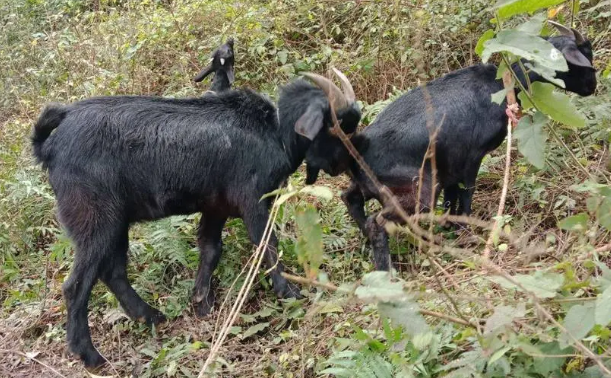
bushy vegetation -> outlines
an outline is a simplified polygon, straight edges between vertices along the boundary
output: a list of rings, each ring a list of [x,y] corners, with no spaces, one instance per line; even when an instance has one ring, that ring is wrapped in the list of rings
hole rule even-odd
[[[212,369],[220,376],[315,377],[601,377],[611,366],[611,161],[609,151],[611,132],[611,2],[594,0],[550,1],[504,0],[519,11],[512,14],[488,1],[344,1],[276,0],[272,1],[170,0],[0,0],[0,266],[0,376],[85,376],[85,371],[66,351],[61,285],[70,270],[73,248],[54,217],[54,196],[40,167],[34,166],[28,140],[31,125],[47,101],[69,102],[96,95],[141,94],[177,97],[201,95],[208,85],[194,85],[190,80],[206,62],[211,51],[229,36],[236,38],[236,86],[247,86],[275,97],[277,87],[304,70],[323,72],[332,64],[348,75],[364,108],[364,126],[400,93],[450,71],[478,62],[487,49],[496,63],[516,57],[485,42],[503,30],[511,31],[525,22],[549,17],[567,25],[571,21],[593,41],[599,88],[595,97],[547,97],[536,91],[528,91],[532,103],[552,100],[572,110],[568,115],[550,107],[526,109],[526,118],[534,120],[516,129],[505,212],[495,217],[503,184],[505,145],[486,159],[481,169],[474,204],[474,223],[468,231],[456,232],[443,228],[443,217],[418,223],[427,235],[399,228],[390,242],[397,271],[393,279],[372,270],[368,245],[338,198],[348,179],[324,177],[318,184],[327,187],[298,192],[304,185],[301,170],[292,177],[276,222],[282,258],[293,273],[311,280],[312,292],[307,300],[275,300],[263,270]],[[93,340],[112,364],[106,375],[147,377],[197,376],[225,310],[217,308],[206,320],[193,317],[189,299],[198,258],[194,233],[198,214],[138,225],[131,229],[130,278],[141,296],[173,320],[154,331],[127,319],[113,296],[101,285],[96,286],[90,303]],[[216,275],[222,295],[236,296],[230,288],[254,250],[240,219],[229,221],[224,232],[224,254]],[[535,2],[550,6],[531,15],[521,9]],[[425,236],[434,232],[443,242],[430,244]],[[537,124],[537,111],[552,117]],[[492,250],[490,259],[480,257],[487,248]]]

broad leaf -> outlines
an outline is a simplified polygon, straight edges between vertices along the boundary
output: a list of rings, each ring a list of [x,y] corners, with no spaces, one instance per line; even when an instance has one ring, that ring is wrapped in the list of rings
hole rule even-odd
[[[299,263],[303,265],[309,278],[315,278],[323,258],[323,251],[322,230],[318,213],[314,207],[309,205],[304,209],[299,209],[296,213],[295,218],[300,233],[295,248]]]
[[[476,46],[475,49],[476,54],[481,57],[482,53],[484,49],[484,43],[494,37],[494,30],[490,29],[487,30],[487,31],[483,33],[483,34],[478,41]]]
[[[487,319],[484,330],[486,334],[492,333],[494,331],[504,326],[512,323],[513,319],[519,317],[523,317],[525,314],[525,307],[524,303],[520,303],[517,307],[509,306],[498,306],[494,308],[494,313],[491,317]]]
[[[541,13],[532,17],[527,21],[518,26],[516,29],[521,31],[532,35],[539,36],[543,27],[543,23],[546,19],[545,14]]]
[[[540,349],[540,354],[534,358],[535,363],[533,368],[535,372],[545,377],[551,377],[550,373],[559,370],[565,362],[565,358],[561,357],[552,357],[550,356],[566,354],[572,352],[571,348],[560,348],[557,342],[553,342],[551,343],[541,344],[536,346]],[[544,358],[540,355],[546,356]]]
[[[250,327],[243,333],[242,338],[243,339],[245,339],[256,334],[257,333],[264,330],[269,327],[269,322],[264,322],[266,323],[261,323],[254,325]]]
[[[509,52],[553,70],[558,71],[568,71],[568,66],[561,52],[554,47],[551,43],[537,36],[532,35],[522,31],[514,30],[503,30],[497,34],[495,38],[489,40],[484,43],[484,50],[482,53],[482,61],[486,63],[492,54],[498,52]]]
[[[367,303],[377,303],[380,314],[392,320],[395,326],[400,325],[404,328],[407,333],[414,335],[427,332],[429,328],[419,311],[419,307],[417,303],[413,302],[408,294],[403,291],[403,282],[391,282],[390,273],[381,271],[375,271],[365,275],[362,280],[362,285],[355,290],[355,294],[358,298]]]
[[[554,92],[554,85],[548,83],[536,82],[531,84],[531,91],[534,104],[538,109],[556,121],[569,126],[580,128],[585,126],[585,118],[577,110],[571,102],[569,97],[562,93]],[[522,91],[518,96],[524,103],[525,108],[530,102]]]
[[[525,116],[521,118],[515,130],[514,135],[518,142],[518,149],[522,155],[524,155],[530,163],[539,169],[544,168],[545,162],[545,144],[547,139],[547,135],[542,127],[547,123],[548,119],[542,112],[536,112],[534,116]]]
[[[532,13],[540,9],[550,7],[564,2],[564,0],[499,0],[495,6],[498,10],[498,14],[501,19],[505,19],[517,14],[526,13]]]
[[[578,340],[584,338],[595,325],[594,303],[586,303],[582,305],[576,305],[570,308],[564,320],[564,326],[567,330],[568,333],[562,333],[559,338],[559,344],[561,348],[572,345],[574,342],[570,335]]]
[[[599,207],[596,212],[596,216],[598,221],[602,226],[611,231],[611,197],[604,196]]]
[[[557,290],[561,288],[564,283],[564,276],[561,274],[549,272],[545,273],[538,270],[534,275],[523,275],[519,274],[511,277],[516,281],[526,290],[530,292],[539,298],[552,298],[556,296]],[[510,289],[516,289],[521,291],[522,289],[502,277],[493,277],[489,279],[499,284],[505,288]]]
[[[606,289],[598,296],[596,301],[595,316],[595,323],[606,327],[611,321],[611,286]]]
[[[506,87],[508,88],[504,88],[499,91],[492,94],[491,97],[491,101],[499,105],[504,101],[508,91],[512,88],[510,87]]]
[[[558,228],[569,231],[585,232],[587,229],[587,224],[589,217],[587,213],[581,213],[568,217],[564,219],[558,223]]]
[[[300,190],[301,193],[305,193],[328,200],[332,199],[333,197],[333,193],[331,189],[325,186],[315,185],[310,185],[305,187]]]

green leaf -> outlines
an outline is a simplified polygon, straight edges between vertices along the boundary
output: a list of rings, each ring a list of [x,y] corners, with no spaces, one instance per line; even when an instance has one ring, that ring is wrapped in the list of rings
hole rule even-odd
[[[558,92],[554,92],[554,85],[548,83],[536,82],[531,84],[532,99],[539,110],[546,114],[556,121],[571,127],[581,128],[585,126],[585,119],[581,113],[577,111],[567,95]]]
[[[546,356],[544,357],[539,356],[534,358],[535,363],[533,368],[535,372],[545,377],[550,377],[552,372],[558,371],[562,366],[564,364],[565,358],[561,357],[549,357],[555,355],[567,354],[572,352],[571,348],[560,348],[557,342],[543,344],[537,345],[541,352],[540,354]]]
[[[286,64],[287,58],[288,53],[287,50],[282,50],[278,52],[278,58],[281,64]]]
[[[539,36],[543,27],[543,23],[544,23],[546,19],[545,14],[541,13],[532,17],[527,21],[519,25],[516,29],[532,35]]]
[[[537,271],[532,275],[516,275],[511,277],[526,290],[530,292],[539,298],[552,298],[556,296],[557,290],[561,288],[564,283],[564,275],[558,273]],[[507,289],[516,289],[521,291],[522,289],[502,277],[491,277],[489,279]]]
[[[319,311],[319,313],[323,314],[328,313],[341,313],[343,312],[343,308],[335,303],[331,302],[325,302],[323,306]]]
[[[586,303],[582,305],[576,305],[570,308],[564,320],[564,327],[567,329],[568,333],[562,333],[558,340],[561,348],[572,345],[574,341],[568,334],[572,335],[575,339],[580,340],[586,336],[595,325],[594,307],[595,303]]]
[[[548,119],[542,112],[536,112],[532,118],[526,115],[521,118],[515,130],[514,135],[518,142],[518,149],[521,154],[525,156],[529,163],[540,169],[544,168],[545,164],[545,144],[547,139],[547,135],[543,128]]]
[[[501,19],[505,19],[517,14],[526,13],[532,13],[540,9],[550,7],[564,2],[564,0],[501,0],[497,2],[494,8],[498,9],[498,14]]]
[[[520,303],[517,307],[509,306],[498,306],[494,308],[494,313],[491,317],[487,319],[484,330],[485,334],[489,334],[498,329],[512,323],[513,319],[524,316],[526,312],[524,303]]]
[[[564,219],[558,223],[558,228],[569,231],[583,232],[587,230],[587,224],[589,217],[587,213],[581,213],[568,217]]]
[[[490,358],[488,362],[491,365],[500,358],[508,351],[511,349],[511,346],[507,346],[496,351]]]
[[[310,277],[316,277],[318,270],[323,258],[323,249],[322,230],[318,213],[313,206],[309,205],[302,209],[297,210],[295,217],[299,232],[299,237],[297,242],[295,248],[299,263],[306,267],[306,274]]]
[[[514,30],[503,30],[497,34],[495,38],[489,40],[484,43],[484,50],[482,53],[482,61],[486,63],[492,54],[498,52],[509,52],[516,55],[556,71],[568,71],[568,66],[561,52],[554,47],[551,43],[537,36],[532,35],[522,31]]]
[[[596,301],[595,316],[595,323],[606,327],[611,321],[611,286],[605,289],[602,294],[598,296]]]
[[[476,54],[481,57],[484,49],[484,43],[490,39],[494,37],[494,30],[490,29],[488,29],[480,38],[477,43],[475,50]]]
[[[409,295],[403,291],[403,282],[399,281],[395,282],[392,281],[389,273],[384,271],[374,271],[365,275],[362,280],[362,285],[355,290],[355,295],[361,300],[367,303],[377,303],[380,314],[391,319],[394,325],[402,325],[405,331],[413,336],[422,333],[427,332],[429,328],[419,311],[418,305],[412,301]]]
[[[599,223],[608,230],[611,230],[611,197],[604,196],[599,207],[596,212],[596,217]]]
[[[260,323],[252,326],[250,327],[245,331],[244,332],[241,339],[245,339],[256,334],[257,333],[264,330],[269,327],[269,322],[263,322],[265,323]]]
[[[492,94],[491,97],[491,101],[499,105],[504,101],[508,91],[512,88],[510,87],[506,87],[508,88],[504,88],[499,91]]]
[[[305,187],[300,190],[300,193],[305,193],[328,200],[332,199],[333,197],[333,193],[331,189],[325,186],[314,185],[310,185]]]

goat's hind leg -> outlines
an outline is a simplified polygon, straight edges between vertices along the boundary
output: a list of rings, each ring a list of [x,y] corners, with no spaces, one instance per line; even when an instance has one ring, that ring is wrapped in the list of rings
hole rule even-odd
[[[193,297],[194,310],[197,316],[204,316],[210,313],[215,300],[214,289],[212,285],[212,275],[218,264],[222,253],[222,230],[226,221],[226,218],[203,214],[198,229],[198,243],[200,251],[200,261],[195,282]]]
[[[141,298],[135,291],[129,282],[126,270],[127,266],[128,240],[128,227],[125,225],[116,229],[114,237],[108,241],[108,252],[100,269],[100,278],[106,285],[119,301],[126,313],[131,319],[145,323],[148,325],[159,324],[166,320],[165,316],[158,310],[152,307]]]

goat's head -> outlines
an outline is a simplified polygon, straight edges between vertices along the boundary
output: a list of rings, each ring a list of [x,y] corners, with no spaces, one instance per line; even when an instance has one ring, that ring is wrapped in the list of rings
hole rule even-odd
[[[310,141],[306,154],[306,160],[308,167],[308,176],[306,181],[309,185],[314,182],[320,169],[334,175],[341,173],[345,170],[342,163],[348,159],[340,159],[339,155],[348,157],[347,152],[334,132],[334,118],[336,118],[342,130],[348,134],[354,133],[360,121],[361,113],[355,98],[355,93],[349,81],[340,71],[333,69],[342,85],[341,91],[331,80],[313,73],[306,73],[302,74],[316,85],[311,84],[304,80],[299,80],[283,88],[279,101],[279,109],[281,122],[287,121],[293,125],[296,133],[306,140]],[[335,117],[331,113],[333,109]]]
[[[234,52],[233,48],[234,42],[233,38],[229,38],[226,43],[217,48],[212,55],[209,65],[202,69],[193,80],[195,82],[199,82],[212,73],[221,70],[225,72],[230,84],[232,84],[234,80]]]
[[[568,65],[569,70],[564,72],[557,72],[556,77],[564,81],[566,90],[576,93],[582,96],[588,96],[594,93],[596,88],[596,72],[592,64],[593,58],[592,44],[575,29],[566,27],[553,21],[547,21],[552,25],[560,32],[559,36],[549,38],[548,41],[553,44],[555,48],[561,51]]]

